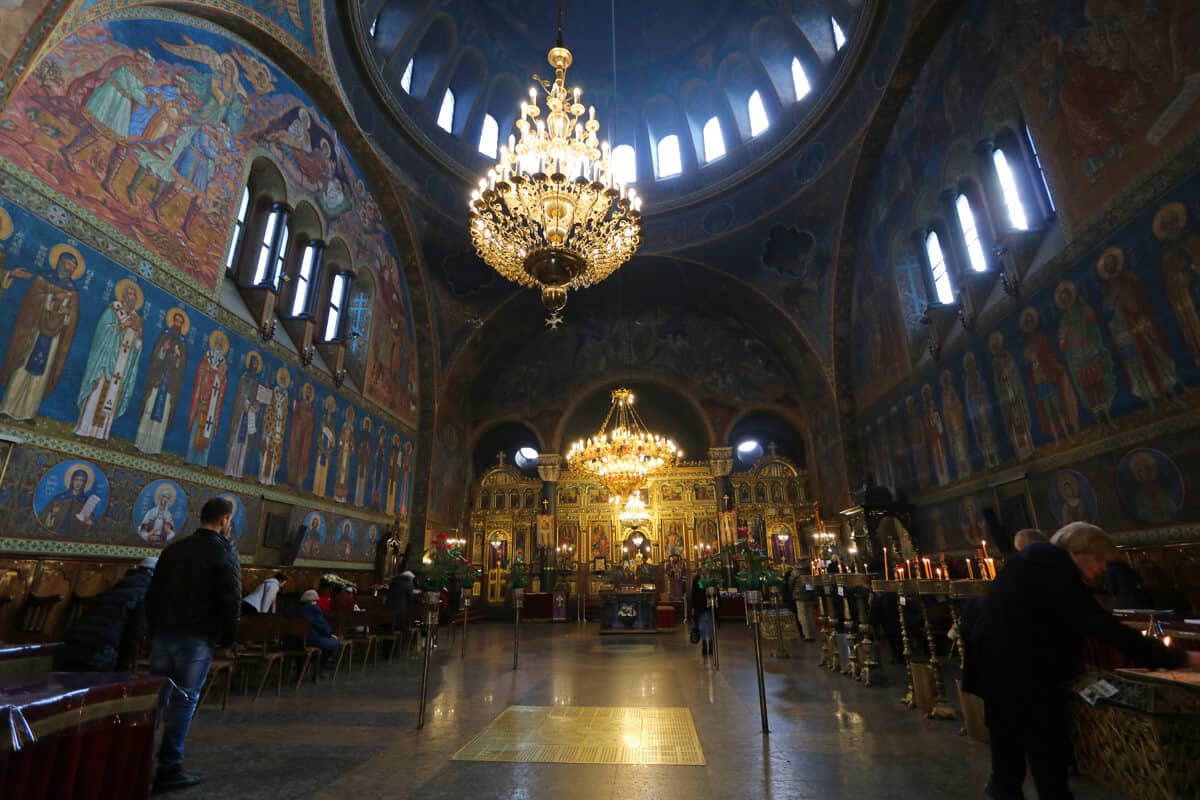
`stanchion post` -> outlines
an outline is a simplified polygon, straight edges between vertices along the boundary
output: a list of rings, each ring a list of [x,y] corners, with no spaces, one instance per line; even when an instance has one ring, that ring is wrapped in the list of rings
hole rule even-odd
[[[715,669],[719,670],[719,657],[718,644],[717,621],[718,599],[718,591],[716,586],[711,585],[707,587],[706,591],[710,613],[710,625],[713,635],[712,646],[713,664]]]
[[[472,598],[472,587],[467,587],[463,590],[462,597],[463,611],[464,615],[463,624],[463,634],[461,646],[460,657],[465,658],[467,639],[467,629]]]
[[[762,605],[761,592],[757,590],[747,590],[745,594],[747,621],[752,629],[755,652],[758,689],[762,730],[764,734],[769,733],[767,705],[765,690],[763,660],[760,636],[760,628]]]
[[[418,729],[423,728],[425,721],[427,701],[428,678],[430,661],[433,645],[434,625],[436,624],[440,599],[439,592],[425,592],[426,608],[426,631],[425,650],[423,660],[421,688],[418,722]]]
[[[520,614],[523,605],[524,588],[514,588],[512,592],[514,604],[514,630],[513,653],[513,671],[518,670],[519,648]]]

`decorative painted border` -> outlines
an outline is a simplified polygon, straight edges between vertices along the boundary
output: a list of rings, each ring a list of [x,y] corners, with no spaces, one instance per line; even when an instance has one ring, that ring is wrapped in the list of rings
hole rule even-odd
[[[158,557],[162,551],[156,548],[152,548],[48,539],[24,539],[0,537],[0,553],[7,555],[60,555],[139,559],[150,557]],[[254,555],[238,554],[238,563],[250,566],[255,566]]]
[[[295,567],[315,567],[325,569],[342,569],[340,570],[352,569],[360,571],[369,571],[374,569],[374,562],[360,562],[296,559],[294,563]]]
[[[19,444],[40,447],[73,456],[138,470],[154,475],[206,486],[219,491],[260,496],[263,500],[308,508],[341,517],[345,517],[386,526],[396,524],[400,530],[407,531],[408,523],[398,522],[389,515],[361,510],[357,507],[331,503],[318,498],[299,497],[253,483],[243,483],[202,471],[155,461],[109,449],[96,447],[79,441],[51,436],[0,423],[0,434]]]

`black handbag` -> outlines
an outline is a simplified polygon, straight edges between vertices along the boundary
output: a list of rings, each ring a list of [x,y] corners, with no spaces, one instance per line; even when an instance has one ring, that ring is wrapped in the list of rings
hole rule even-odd
[[[700,640],[700,632],[698,624],[694,624],[690,630],[689,639],[692,644],[698,643]]]

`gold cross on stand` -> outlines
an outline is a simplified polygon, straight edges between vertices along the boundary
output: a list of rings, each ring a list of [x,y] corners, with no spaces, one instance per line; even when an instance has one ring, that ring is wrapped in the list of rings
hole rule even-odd
[[[506,455],[502,450],[496,454],[498,461],[498,466],[504,466],[506,457]]]

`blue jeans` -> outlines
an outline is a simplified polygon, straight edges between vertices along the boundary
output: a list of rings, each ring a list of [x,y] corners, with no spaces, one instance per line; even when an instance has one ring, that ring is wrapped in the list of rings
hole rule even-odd
[[[171,678],[179,689],[172,697],[163,716],[163,737],[158,756],[159,769],[180,767],[184,760],[184,745],[213,657],[212,647],[205,637],[174,635],[155,635],[151,647],[150,668],[152,674]]]
[[[712,609],[706,608],[696,613],[701,639],[710,642],[713,640],[712,613]]]

